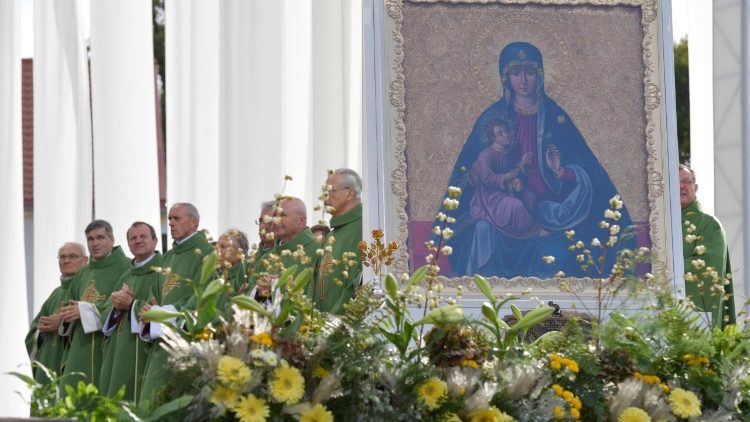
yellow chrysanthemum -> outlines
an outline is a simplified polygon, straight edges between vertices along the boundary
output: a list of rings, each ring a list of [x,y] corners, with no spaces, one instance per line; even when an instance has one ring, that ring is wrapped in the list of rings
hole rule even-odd
[[[688,418],[694,416],[700,416],[702,413],[700,408],[701,403],[697,396],[692,392],[679,388],[675,388],[669,396],[669,403],[672,413],[677,416],[683,418]]]
[[[333,422],[334,420],[332,413],[326,409],[326,407],[321,404],[317,404],[301,414],[300,422]]]
[[[569,402],[571,406],[572,407],[579,410],[582,408],[582,402],[577,397],[573,397]]]
[[[223,383],[229,385],[241,385],[245,383],[251,378],[251,370],[246,366],[242,360],[234,357],[224,355],[219,360],[217,370],[217,378]]]
[[[478,364],[475,360],[471,359],[464,359],[460,361],[460,365],[466,367],[477,368],[478,366]]]
[[[270,410],[265,400],[250,394],[249,396],[243,397],[234,409],[236,415],[241,422],[265,422],[270,415]]]
[[[440,420],[440,422],[462,422],[460,418],[457,414],[453,413],[445,413]]]
[[[574,408],[570,409],[570,414],[571,418],[576,419],[580,419],[580,411],[577,409]]]
[[[630,407],[621,412],[618,418],[618,422],[651,422],[650,416],[643,410],[639,408],[634,407]]]
[[[553,416],[557,419],[563,419],[565,416],[565,410],[560,406],[555,406],[553,409]]]
[[[430,410],[435,409],[438,405],[440,400],[447,395],[447,384],[438,378],[432,377],[419,386],[418,393],[419,399],[424,403],[425,403]]]
[[[493,406],[486,409],[482,409],[475,411],[470,414],[470,422],[514,422],[515,419]]]
[[[265,332],[261,332],[250,337],[250,340],[254,342],[265,346],[270,347],[273,345],[272,337],[269,333]]]
[[[568,366],[568,368],[569,370],[574,373],[578,373],[579,371],[579,367],[577,363],[578,362],[573,361],[572,360]]]
[[[569,402],[574,396],[572,392],[568,391],[564,391],[562,394],[562,397],[564,400]]]
[[[317,366],[313,371],[313,376],[314,376],[321,379],[325,378],[329,376],[329,371],[324,368],[320,366]]]
[[[277,401],[289,404],[296,404],[304,396],[304,379],[299,370],[294,367],[290,367],[284,362],[282,365],[274,370],[274,378],[270,385],[270,391],[273,398]]]
[[[562,386],[561,386],[558,384],[553,384],[551,387],[557,396],[562,396],[563,392],[565,391]]]
[[[554,360],[550,362],[550,365],[551,369],[556,370],[557,370],[561,369],[561,365],[560,361],[556,360]]]
[[[230,387],[222,385],[217,385],[213,391],[210,398],[210,402],[216,405],[222,405],[226,407],[230,408],[236,405],[238,398],[238,394],[236,390]]]

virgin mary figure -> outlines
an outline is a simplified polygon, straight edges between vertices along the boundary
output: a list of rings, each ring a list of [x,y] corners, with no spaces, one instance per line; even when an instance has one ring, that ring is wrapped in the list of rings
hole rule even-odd
[[[509,278],[519,276],[546,278],[561,270],[570,276],[584,276],[579,263],[568,250],[570,243],[564,232],[575,230],[575,237],[588,244],[593,238],[607,235],[598,225],[616,190],[610,178],[567,113],[545,92],[543,59],[540,50],[528,42],[512,42],[500,52],[499,71],[503,90],[502,97],[486,109],[478,118],[454,165],[448,185],[462,188],[459,207],[453,214],[457,220],[453,237],[447,241],[454,251],[450,258],[452,276],[479,274]],[[516,189],[526,200],[529,224],[539,224],[542,228],[537,234],[520,236],[497,225],[498,216],[518,211],[519,201],[509,195],[497,195],[492,192],[504,187],[483,185],[476,176],[476,166],[483,164],[479,154],[494,142],[487,137],[493,130],[486,127],[499,120],[509,123],[515,153],[507,156],[518,157],[517,173],[524,181]],[[622,207],[618,224],[624,228],[632,224],[627,210]],[[555,266],[543,263],[542,256],[556,257]],[[488,195],[506,198],[502,201],[492,200]]]

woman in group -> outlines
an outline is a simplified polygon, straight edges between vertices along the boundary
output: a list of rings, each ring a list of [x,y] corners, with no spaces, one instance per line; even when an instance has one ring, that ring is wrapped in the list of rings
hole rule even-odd
[[[594,236],[601,238],[606,234],[598,225],[616,190],[611,180],[566,112],[545,93],[543,59],[540,51],[529,42],[514,42],[507,45],[500,53],[499,68],[504,95],[480,115],[459,155],[452,172],[449,185],[462,187],[461,205],[453,214],[458,220],[454,230],[456,235],[448,242],[455,252],[450,258],[452,275],[456,276],[477,274],[505,277],[524,276],[549,277],[560,269],[568,275],[584,275],[575,257],[567,249],[569,242],[563,232],[574,229],[577,238],[588,244]],[[474,195],[481,191],[472,179],[470,171],[482,152],[492,141],[487,138],[486,127],[489,122],[498,119],[510,122],[518,157],[528,157],[524,167],[524,187],[535,199],[535,207],[530,212],[543,228],[540,235],[524,238],[514,237],[493,224],[493,219],[484,218],[475,210],[472,217],[471,206]],[[622,207],[619,224],[623,229],[631,224],[627,211]],[[556,265],[543,263],[542,256],[556,256]],[[487,210],[488,214],[502,212],[502,210]]]

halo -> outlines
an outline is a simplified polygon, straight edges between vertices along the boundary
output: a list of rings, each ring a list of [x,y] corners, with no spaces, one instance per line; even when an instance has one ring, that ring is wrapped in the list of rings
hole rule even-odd
[[[568,87],[572,73],[571,53],[569,48],[562,36],[545,22],[530,13],[517,12],[508,14],[496,15],[491,17],[492,21],[480,31],[472,46],[469,58],[471,70],[479,93],[489,102],[494,101],[502,96],[502,87],[499,75],[498,62],[500,52],[509,43],[517,41],[526,41],[537,47],[542,53],[544,65],[544,81],[546,94],[554,98],[560,98]]]

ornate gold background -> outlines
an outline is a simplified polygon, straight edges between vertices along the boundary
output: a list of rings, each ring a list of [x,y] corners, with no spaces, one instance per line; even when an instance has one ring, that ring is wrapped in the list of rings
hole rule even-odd
[[[664,175],[667,169],[665,111],[662,95],[659,17],[658,0],[384,0],[389,19],[387,24],[391,37],[387,42],[386,56],[389,73],[390,126],[388,139],[390,180],[389,215],[390,236],[402,245],[392,269],[397,273],[408,272],[408,221],[432,221],[444,195],[455,160],[479,114],[502,95],[497,62],[500,50],[509,42],[525,40],[540,48],[544,59],[546,93],[567,111],[623,197],[634,221],[647,223],[654,258],[653,273],[669,277],[667,259],[669,251],[669,201],[664,192]],[[562,280],[515,277],[511,280],[495,278],[489,280],[493,286],[508,289],[535,288],[556,289]],[[591,290],[594,281],[588,279],[565,279],[575,289]],[[460,284],[472,291],[475,287],[470,277],[453,278],[451,285]]]

